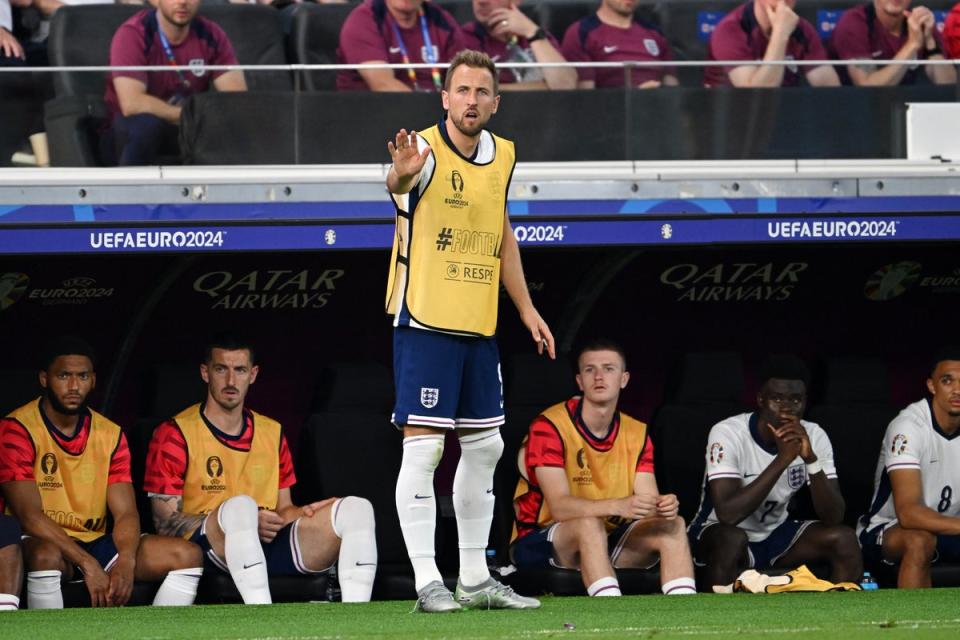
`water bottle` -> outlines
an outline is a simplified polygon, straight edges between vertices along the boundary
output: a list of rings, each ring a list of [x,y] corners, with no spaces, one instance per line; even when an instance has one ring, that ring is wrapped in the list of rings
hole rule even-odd
[[[499,566],[497,565],[496,550],[488,548],[486,551],[486,562],[488,569],[492,575],[499,576],[500,572]]]
[[[862,580],[860,585],[862,590],[867,591],[872,590],[876,590],[879,588],[878,585],[872,576],[870,572],[864,572]]]
[[[341,602],[341,591],[339,583],[336,564],[334,565],[327,571],[326,601],[331,602]]]

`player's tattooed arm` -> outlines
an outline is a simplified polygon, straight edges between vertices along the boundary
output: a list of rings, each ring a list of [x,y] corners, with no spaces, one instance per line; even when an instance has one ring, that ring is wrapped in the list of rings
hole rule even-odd
[[[179,495],[150,494],[154,525],[159,534],[177,537],[182,537],[197,529],[202,523],[205,517],[204,515],[183,513],[183,498]]]

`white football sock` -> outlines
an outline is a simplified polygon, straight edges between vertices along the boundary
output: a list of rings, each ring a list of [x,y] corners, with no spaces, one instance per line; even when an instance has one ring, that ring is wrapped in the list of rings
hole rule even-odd
[[[375,535],[375,521],[373,508],[370,502],[363,498],[348,496],[337,502],[331,511],[331,519],[334,531],[341,540],[338,561],[338,574],[343,602],[366,602],[370,601],[377,565],[377,549]]]
[[[696,588],[695,579],[688,577],[681,577],[670,581],[662,585],[662,592],[667,595],[691,595],[696,594]]]
[[[0,593],[0,612],[5,611],[12,611],[19,610],[20,598],[12,594]]]
[[[502,453],[504,445],[498,428],[475,432],[460,438],[461,454],[455,476],[453,488],[453,501],[458,531],[460,564],[459,575],[461,583],[466,586],[477,586],[491,577],[487,565],[486,552],[494,509],[493,478],[496,465]]]
[[[29,609],[63,609],[63,598],[61,588],[61,571],[57,570],[27,572],[27,583],[28,605]]]
[[[611,576],[599,579],[587,587],[587,592],[589,596],[597,596],[601,597],[618,596],[622,595],[617,578]]]
[[[171,571],[167,575],[157,592],[152,603],[155,606],[187,606],[192,605],[196,597],[198,584],[202,575],[203,567],[197,567]]]
[[[436,564],[435,551],[436,500],[433,481],[435,471],[442,457],[444,446],[444,435],[424,435],[404,438],[402,461],[396,488],[396,505],[404,540],[415,573],[415,586],[418,591],[432,581],[443,581]]]
[[[256,502],[248,496],[240,495],[229,499],[222,504],[218,513],[218,521],[224,533],[226,562],[235,584],[245,604],[270,604],[272,600],[270,594],[265,556],[258,535],[258,510]]]

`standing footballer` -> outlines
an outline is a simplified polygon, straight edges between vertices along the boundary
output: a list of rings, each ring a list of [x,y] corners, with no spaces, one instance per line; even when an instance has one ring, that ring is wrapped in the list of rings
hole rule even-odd
[[[506,209],[507,193],[515,163],[514,145],[483,129],[500,104],[496,67],[486,54],[465,49],[450,62],[441,98],[446,114],[438,124],[419,134],[401,129],[387,146],[393,161],[385,182],[396,203],[397,217],[387,295],[387,311],[394,316],[394,362],[397,400],[392,420],[404,433],[402,465],[397,479],[396,502],[403,535],[414,570],[419,608],[426,612],[446,612],[469,608],[537,608],[539,601],[519,595],[489,576],[485,554],[493,513],[493,473],[504,446],[498,428],[504,423],[501,374],[495,334],[501,280],[540,351],[555,357],[554,338],[530,298]],[[444,432],[456,428],[462,452],[454,479],[453,500],[458,528],[460,567],[455,597],[445,588],[435,561],[434,541],[436,508],[433,479],[444,448]]]

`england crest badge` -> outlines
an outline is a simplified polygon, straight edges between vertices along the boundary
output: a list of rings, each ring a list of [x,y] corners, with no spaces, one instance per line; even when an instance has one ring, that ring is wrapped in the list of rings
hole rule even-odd
[[[422,387],[421,390],[420,401],[423,407],[429,409],[433,408],[437,405],[439,398],[439,390],[436,388],[432,388]]]
[[[804,484],[806,480],[806,470],[804,465],[795,465],[788,468],[787,472],[788,474],[788,484],[791,489],[795,490],[801,488]]]

